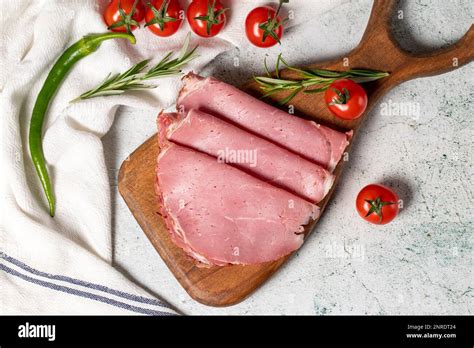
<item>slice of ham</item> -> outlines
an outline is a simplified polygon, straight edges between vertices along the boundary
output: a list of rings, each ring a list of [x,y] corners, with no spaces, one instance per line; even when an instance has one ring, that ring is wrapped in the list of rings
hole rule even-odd
[[[245,93],[237,88],[211,77],[206,78],[190,73],[183,78],[184,84],[177,101],[177,107],[180,113],[193,109],[198,109],[227,120],[253,133],[263,137],[286,148],[327,169],[332,172],[339,161],[348,143],[351,133],[345,134],[289,114]]]
[[[319,203],[327,193],[332,185],[334,176],[321,167],[279,146],[220,119],[198,110],[191,109],[185,118],[179,119],[176,113],[163,113],[159,115],[158,122],[167,139],[175,143],[195,149],[215,157],[222,162],[229,163],[255,176],[276,186],[283,188],[304,198],[313,203]]]
[[[162,148],[158,158],[156,173],[157,180],[156,189],[161,202],[161,212],[165,219],[173,241],[188,254],[204,265],[253,264],[276,260],[299,248],[303,242],[303,226],[320,214],[318,207],[282,189],[275,187],[225,163],[220,163],[214,158],[208,155],[179,145],[168,143],[166,139],[160,138]]]

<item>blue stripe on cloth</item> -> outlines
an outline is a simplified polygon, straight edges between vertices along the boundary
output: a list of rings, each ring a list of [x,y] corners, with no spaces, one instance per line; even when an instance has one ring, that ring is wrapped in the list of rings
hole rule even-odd
[[[0,264],[0,269],[12,275],[29,282],[38,285],[58,291],[69,294],[85,298],[104,303],[138,313],[150,315],[172,316],[176,315],[172,313],[163,312],[130,305],[126,303],[84,291],[78,290],[64,286],[59,285],[34,278],[28,276],[18,272],[11,268],[3,264]]]
[[[67,276],[61,275],[56,275],[40,271],[35,269],[19,260],[12,257],[3,252],[0,252],[0,257],[13,264],[35,275],[40,276],[47,278],[71,283],[77,285],[86,287],[92,289],[105,292],[117,296],[122,297],[128,300],[134,301],[151,305],[155,305],[167,308],[172,309],[170,305],[165,302],[155,299],[148,298],[141,296],[135,295],[125,292],[118,290],[112,289],[108,287],[98,284],[91,283]]]

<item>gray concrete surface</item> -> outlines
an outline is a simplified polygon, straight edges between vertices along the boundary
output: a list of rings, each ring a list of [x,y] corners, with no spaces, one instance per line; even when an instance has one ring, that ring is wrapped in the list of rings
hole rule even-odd
[[[394,89],[380,101],[362,127],[332,201],[313,233],[302,249],[275,276],[244,302],[228,308],[206,307],[192,300],[180,286],[146,238],[116,190],[116,179],[119,166],[129,153],[155,132],[155,112],[120,108],[113,128],[104,140],[113,193],[115,262],[124,272],[154,293],[159,294],[186,314],[470,314],[474,313],[473,238],[473,164],[474,64],[470,65],[444,75],[410,81]],[[312,29],[301,33],[294,27],[287,35],[299,39],[284,41],[281,50],[291,64],[302,64],[342,55],[357,44],[365,28],[372,1],[349,1],[306,24]],[[399,3],[404,19],[393,18],[393,25],[397,38],[405,49],[415,52],[427,52],[458,40],[474,21],[474,1],[409,1]],[[405,202],[399,217],[392,223],[383,227],[373,227],[358,217],[354,207],[355,196],[363,186],[374,181],[391,185]],[[263,52],[244,46],[221,55],[207,66],[204,72],[237,84],[249,78],[252,72],[261,72]],[[412,112],[397,116],[392,105],[412,107]],[[241,62],[239,70],[227,68],[237,54]],[[383,111],[392,104],[391,112]]]

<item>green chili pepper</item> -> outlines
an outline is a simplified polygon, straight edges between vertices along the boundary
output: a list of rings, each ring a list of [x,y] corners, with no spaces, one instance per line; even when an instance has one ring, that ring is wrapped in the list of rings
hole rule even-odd
[[[96,51],[103,41],[116,38],[127,38],[133,45],[136,41],[135,37],[130,34],[118,32],[109,32],[107,33],[86,35],[67,49],[59,58],[54,65],[48,75],[39,93],[34,106],[30,123],[29,134],[29,148],[33,163],[36,169],[47,199],[49,206],[49,213],[53,217],[55,213],[55,201],[44,157],[42,145],[42,127],[49,104],[59,87],[65,77],[77,61]]]

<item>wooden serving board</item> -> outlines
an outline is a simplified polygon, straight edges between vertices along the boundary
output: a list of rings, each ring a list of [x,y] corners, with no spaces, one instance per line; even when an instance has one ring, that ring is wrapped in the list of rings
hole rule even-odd
[[[212,306],[227,306],[240,302],[261,285],[284,264],[291,255],[272,262],[248,266],[232,265],[222,267],[200,268],[179,248],[175,246],[171,240],[162,218],[158,213],[154,187],[156,158],[159,150],[156,137],[153,136],[132,153],[120,169],[118,185],[120,193],[141,227],[169,268],[190,296],[201,303]],[[354,130],[353,142],[361,123],[380,97],[392,88],[409,79],[443,73],[469,62],[474,58],[474,27],[472,26],[462,39],[452,46],[428,55],[418,56],[403,51],[392,37],[389,22],[396,0],[375,0],[366,31],[359,45],[345,57],[331,61],[310,66],[334,70],[346,70],[350,68],[372,69],[391,72],[389,77],[364,85],[369,99],[367,110],[362,117],[354,121],[346,121],[336,118],[328,111],[323,99],[323,94],[307,94],[301,93],[290,102],[295,108],[296,114],[343,131]],[[332,194],[345,162],[341,160],[335,170],[336,181],[326,198],[318,204],[323,212]],[[256,96],[262,94],[255,82],[249,82],[242,89]],[[314,221],[306,227],[305,237],[309,235],[318,221]],[[290,71],[282,71],[282,78],[292,78],[294,73]],[[284,97],[285,93],[273,95],[274,101]]]

